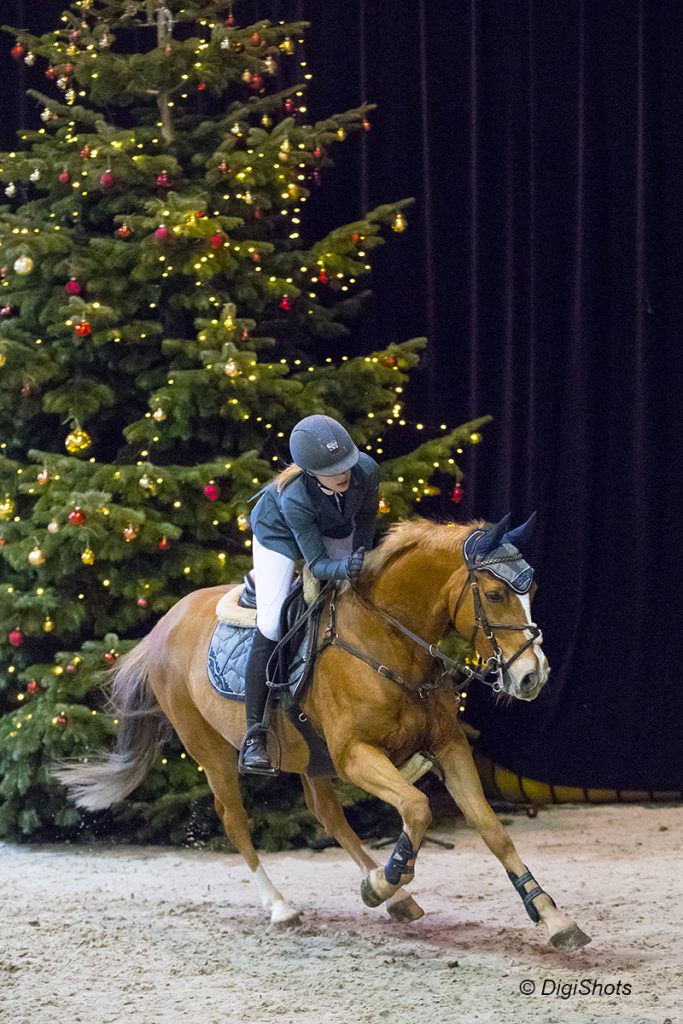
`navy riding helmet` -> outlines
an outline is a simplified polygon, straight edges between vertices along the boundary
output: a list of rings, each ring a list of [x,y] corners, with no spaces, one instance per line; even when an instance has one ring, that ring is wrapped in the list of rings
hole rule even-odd
[[[359,458],[359,451],[346,429],[336,420],[326,415],[316,414],[304,418],[297,423],[291,433],[289,442],[291,455],[294,463],[310,473],[328,476],[334,476],[343,473],[354,466]]]

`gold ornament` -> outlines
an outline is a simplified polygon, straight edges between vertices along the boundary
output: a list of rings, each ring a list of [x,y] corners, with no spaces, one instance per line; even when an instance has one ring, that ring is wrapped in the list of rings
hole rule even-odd
[[[34,267],[34,261],[30,256],[24,255],[16,259],[13,265],[14,271],[18,274],[22,276],[30,274]]]
[[[7,520],[12,516],[15,510],[15,504],[12,498],[7,494],[0,502],[0,520]]]
[[[391,225],[392,230],[397,233],[401,233],[407,229],[407,219],[401,211],[397,211],[394,215]]]
[[[72,431],[68,434],[65,440],[65,446],[68,452],[72,454],[78,454],[86,451],[92,446],[92,440],[86,431],[79,428]]]
[[[340,126],[337,131],[337,137],[339,141],[343,141],[346,137],[346,132],[343,126]]]
[[[389,503],[383,498],[379,499],[378,509],[379,513],[383,514],[387,514],[391,512],[391,507]]]
[[[152,417],[156,422],[164,422],[167,418],[167,414],[163,409],[159,407],[153,412]]]
[[[61,527],[59,522],[56,520],[51,520],[47,525],[47,529],[50,534],[54,535],[60,532]]]
[[[81,553],[81,561],[86,565],[92,565],[95,560],[94,552],[91,549],[87,548]]]
[[[132,542],[138,537],[139,533],[139,528],[130,522],[122,531],[124,538],[126,542]]]
[[[229,359],[225,364],[224,373],[227,376],[231,378],[235,378],[239,376],[241,372],[238,365],[233,359]]]
[[[245,514],[241,513],[237,517],[237,524],[240,531],[246,531],[250,525],[250,520]]]
[[[0,353],[0,367],[4,367],[6,365],[7,359],[6,354],[4,353]]]
[[[292,55],[295,49],[294,44],[292,40],[288,35],[279,43],[279,49],[283,52],[288,55]]]
[[[37,545],[28,553],[28,561],[31,566],[37,567],[45,563],[45,554]]]
[[[48,633],[54,631],[54,622],[48,615],[43,622],[43,630]]]
[[[46,468],[43,468],[37,475],[37,482],[42,486],[46,485],[49,480],[49,474]]]

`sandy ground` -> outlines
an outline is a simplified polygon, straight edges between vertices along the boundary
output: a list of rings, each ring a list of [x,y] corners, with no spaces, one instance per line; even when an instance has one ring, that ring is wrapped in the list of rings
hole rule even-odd
[[[5,1024],[75,1024],[275,1024],[449,1024],[453,1022],[603,1022],[611,1024],[683,1022],[683,887],[681,883],[682,807],[614,806],[541,808],[537,818],[503,815],[521,855],[541,882],[593,937],[593,943],[572,956],[556,953],[529,920],[500,866],[460,819],[433,833],[456,844],[451,852],[429,844],[422,849],[412,890],[427,915],[409,926],[392,923],[385,911],[366,909],[359,900],[357,871],[339,849],[266,855],[263,860],[272,879],[303,912],[304,926],[282,932],[270,929],[245,865],[236,855],[185,849],[138,847],[18,846],[0,843],[0,1020]]]

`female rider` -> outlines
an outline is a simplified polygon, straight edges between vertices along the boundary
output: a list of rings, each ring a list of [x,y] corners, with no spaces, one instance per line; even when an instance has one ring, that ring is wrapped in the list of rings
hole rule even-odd
[[[378,501],[379,466],[370,456],[361,454],[345,428],[337,421],[325,415],[311,415],[298,422],[291,432],[289,444],[293,463],[264,488],[251,516],[257,613],[257,623],[246,667],[245,685],[247,733],[240,760],[240,772],[272,774],[262,721],[267,696],[266,666],[279,638],[281,608],[290,588],[296,560],[303,559],[314,577],[324,580],[354,580],[361,572],[365,551],[373,547]]]

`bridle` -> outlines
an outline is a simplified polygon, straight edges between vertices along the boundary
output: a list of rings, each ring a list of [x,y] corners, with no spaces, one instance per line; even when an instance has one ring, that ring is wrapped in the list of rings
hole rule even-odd
[[[475,679],[488,685],[496,692],[501,692],[504,688],[504,676],[511,666],[523,653],[537,642],[542,642],[542,632],[536,623],[532,622],[523,624],[495,623],[495,631],[529,631],[531,635],[514,653],[508,661],[504,661],[502,650],[494,632],[494,627],[489,623],[481,597],[477,576],[478,572],[485,571],[489,566],[518,561],[520,555],[510,555],[477,562],[467,567],[468,574],[457,600],[452,620],[453,629],[458,632],[456,622],[458,614],[468,587],[472,595],[474,612],[474,625],[470,640],[473,647],[477,633],[481,629],[492,648],[492,654],[488,659],[483,668],[473,669],[466,664],[461,667],[469,679]],[[506,583],[508,589],[518,593]]]
[[[516,556],[499,557],[467,566],[468,574],[457,600],[451,624],[457,633],[456,619],[469,586],[473,601],[474,613],[474,627],[471,638],[472,646],[480,628],[492,646],[492,654],[484,665],[471,666],[448,657],[435,645],[424,640],[388,612],[377,605],[351,583],[351,590],[361,603],[441,664],[444,668],[436,680],[415,686],[406,681],[401,675],[344,640],[337,634],[335,598],[333,593],[328,609],[329,623],[322,644],[316,654],[330,646],[336,646],[367,664],[380,674],[417,694],[422,700],[430,691],[443,688],[443,677],[464,674],[467,681],[476,680],[490,686],[496,694],[504,689],[504,676],[512,664],[534,643],[542,640],[541,630],[535,623],[513,624],[495,624],[495,631],[529,631],[532,635],[515,652],[509,660],[505,661],[493,627],[487,619],[480,593],[476,574],[490,566],[520,559]],[[507,589],[515,590],[506,583]]]

